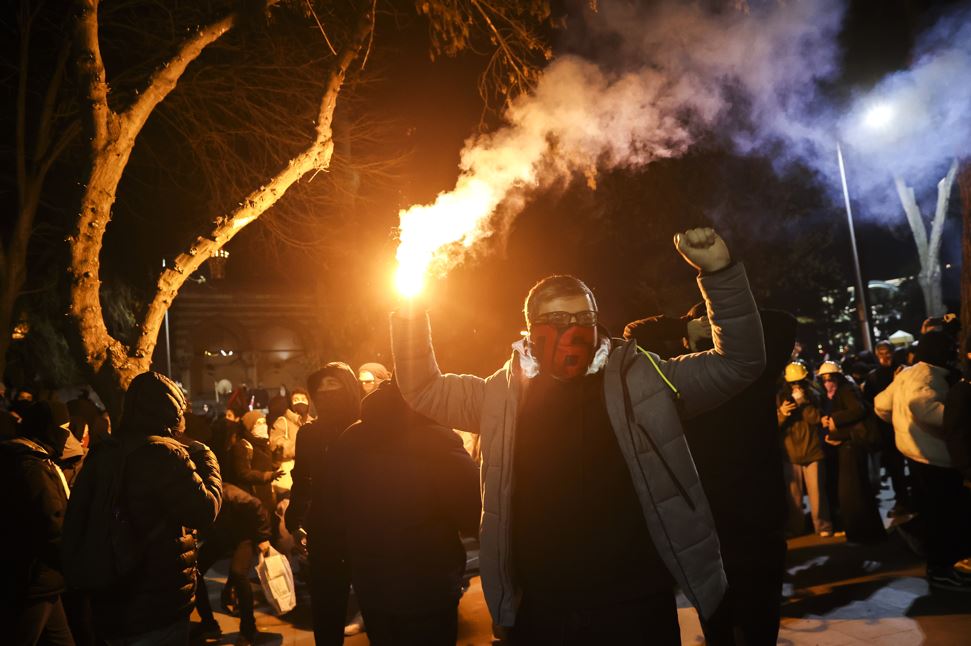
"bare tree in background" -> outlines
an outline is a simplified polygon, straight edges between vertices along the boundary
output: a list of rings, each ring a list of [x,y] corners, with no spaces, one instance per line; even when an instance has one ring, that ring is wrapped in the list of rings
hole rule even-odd
[[[958,161],[954,159],[945,177],[938,182],[936,207],[928,233],[922,213],[916,199],[914,189],[908,186],[900,176],[895,176],[895,185],[917,248],[920,265],[918,280],[924,299],[927,317],[942,316],[945,312],[942,290],[940,259],[941,240],[952,191],[958,169]]]
[[[78,134],[78,123],[74,121],[65,122],[64,115],[59,112],[58,98],[64,83],[70,48],[68,42],[63,43],[57,53],[50,73],[39,97],[32,101],[28,87],[29,71],[31,67],[31,37],[43,17],[35,3],[23,2],[16,17],[19,34],[17,68],[10,71],[16,78],[15,134],[13,155],[15,160],[16,204],[10,217],[12,227],[5,239],[0,235],[0,380],[5,372],[7,350],[9,349],[17,315],[16,305],[27,278],[28,246],[35,228],[43,191],[49,172]]]
[[[306,10],[312,16],[332,51],[329,70],[320,87],[320,98],[313,130],[302,150],[276,162],[276,168],[256,185],[240,187],[236,204],[224,212],[159,274],[154,291],[130,344],[109,333],[102,307],[100,256],[119,186],[140,133],[156,110],[182,82],[194,61],[244,21],[243,7],[252,12],[254,2],[233,4],[220,17],[189,31],[170,57],[140,82],[130,82],[138,89],[126,97],[115,93],[104,63],[99,28],[99,0],[74,0],[76,15],[73,62],[78,72],[81,108],[89,166],[82,180],[83,190],[74,230],[69,237],[70,315],[95,387],[111,410],[118,410],[121,394],[134,376],[148,369],[164,316],[186,279],[238,233],[274,206],[293,185],[306,175],[328,170],[333,159],[335,109],[348,75],[365,63],[373,43],[376,3],[368,0],[334,3],[264,0],[262,12],[287,4]],[[433,50],[451,55],[473,46],[482,33],[498,53],[489,67],[495,87],[511,93],[523,90],[535,75],[533,56],[549,53],[526,26],[549,15],[546,1],[515,2],[511,0],[495,2],[438,0],[417,3],[418,9],[430,20]]]
[[[961,353],[961,362],[965,369],[965,376],[971,376],[971,360],[968,355],[971,351],[971,161],[966,159],[962,164],[958,178],[958,182],[962,205],[962,267],[960,281],[960,292],[961,306],[960,317],[962,326],[960,343]]]

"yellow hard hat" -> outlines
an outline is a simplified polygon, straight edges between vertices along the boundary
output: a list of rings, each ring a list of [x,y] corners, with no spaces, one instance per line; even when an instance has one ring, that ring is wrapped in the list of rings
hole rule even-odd
[[[837,363],[833,361],[824,361],[817,372],[817,376],[821,376],[829,374],[842,374],[842,371]]]
[[[785,381],[791,383],[801,381],[808,377],[809,373],[806,367],[802,362],[795,361],[788,364],[785,368],[784,377]]]

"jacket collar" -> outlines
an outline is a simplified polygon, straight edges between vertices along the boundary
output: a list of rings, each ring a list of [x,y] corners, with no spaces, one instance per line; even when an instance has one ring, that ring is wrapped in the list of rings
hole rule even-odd
[[[514,371],[518,368],[526,379],[531,379],[539,374],[539,364],[536,358],[530,355],[526,337],[512,344],[513,354],[511,364]],[[600,342],[586,374],[591,375],[598,373],[605,368],[612,348],[611,339],[605,335],[601,335]]]

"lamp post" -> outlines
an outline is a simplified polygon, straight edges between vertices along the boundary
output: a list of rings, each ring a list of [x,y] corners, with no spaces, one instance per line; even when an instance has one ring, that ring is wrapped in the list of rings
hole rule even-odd
[[[872,352],[873,348],[869,309],[866,288],[862,278],[852,212],[845,167],[841,144],[837,140],[836,149],[839,169],[850,238],[856,286],[856,307],[862,342],[865,349]],[[871,104],[862,115],[862,126],[873,132],[885,131],[895,118],[895,110],[891,103],[884,101]]]
[[[836,145],[838,163],[850,238],[856,285],[855,289],[856,295],[856,309],[863,345],[865,349],[872,352],[873,347],[869,315],[869,309],[867,304],[865,287],[863,281],[860,266],[851,206],[841,145],[838,141]]]

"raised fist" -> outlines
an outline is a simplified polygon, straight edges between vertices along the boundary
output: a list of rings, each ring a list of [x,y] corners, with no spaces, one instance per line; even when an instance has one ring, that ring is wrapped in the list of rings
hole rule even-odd
[[[674,242],[678,251],[690,265],[700,270],[711,273],[722,269],[730,264],[731,258],[724,240],[711,228],[695,228],[675,235]]]

